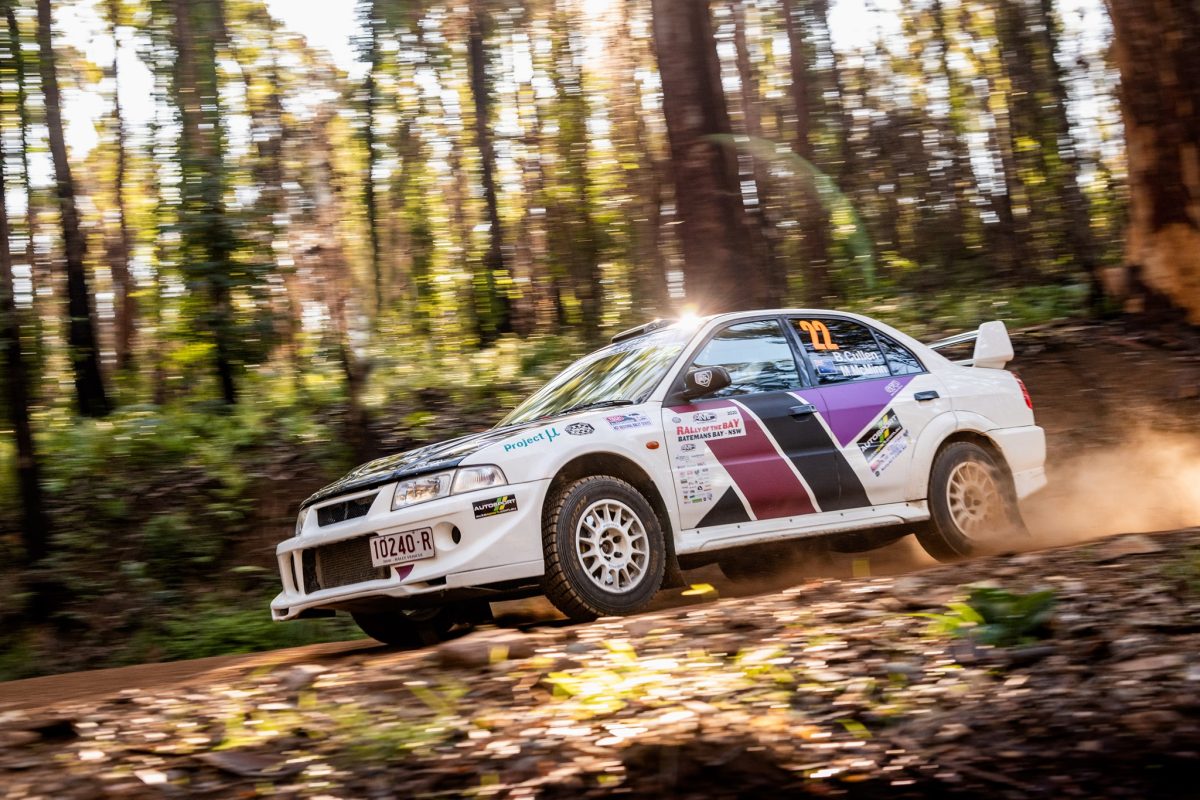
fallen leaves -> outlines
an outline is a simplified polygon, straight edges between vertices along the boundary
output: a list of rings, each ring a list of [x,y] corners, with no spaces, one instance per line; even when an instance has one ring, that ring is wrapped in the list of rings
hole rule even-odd
[[[356,653],[322,662],[263,668],[203,687],[132,694],[93,706],[68,704],[43,714],[0,714],[0,782],[5,797],[184,796],[312,795],[375,796],[590,797],[613,793],[704,798],[795,793],[860,797],[1096,795],[1140,797],[1161,794],[1200,766],[1200,637],[1195,628],[1200,597],[1162,575],[1200,536],[1200,531],[1156,537],[1116,560],[1096,545],[929,570],[917,576],[849,581],[817,580],[778,594],[720,601],[571,627],[483,630],[425,651]],[[973,583],[989,578],[1019,595],[1052,587],[1058,600],[1046,640],[1007,649],[929,632],[927,621],[912,614],[966,598]]]

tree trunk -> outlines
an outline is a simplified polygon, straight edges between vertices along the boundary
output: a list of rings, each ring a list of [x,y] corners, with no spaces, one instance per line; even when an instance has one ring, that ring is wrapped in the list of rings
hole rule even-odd
[[[475,137],[480,156],[481,178],[489,227],[488,245],[483,261],[483,273],[476,282],[475,293],[477,298],[476,333],[481,343],[485,344],[495,340],[498,334],[512,332],[511,311],[508,290],[511,278],[505,262],[495,174],[496,157],[491,128],[491,101],[485,38],[491,21],[480,0],[471,0],[469,7],[468,38],[468,69],[475,114]]]
[[[1049,97],[1053,99],[1045,120],[1050,132],[1049,142],[1055,146],[1062,173],[1057,183],[1066,224],[1066,244],[1076,264],[1089,279],[1089,304],[1094,311],[1100,310],[1103,297],[1096,240],[1091,228],[1089,203],[1079,183],[1081,169],[1078,151],[1067,109],[1069,98],[1062,68],[1058,61],[1057,48],[1060,31],[1052,0],[1037,0],[1038,19],[1043,45],[1047,60],[1046,78]]]
[[[81,230],[73,183],[64,136],[52,33],[51,0],[38,0],[37,4],[40,63],[47,130],[54,168],[66,257],[69,323],[68,340],[79,412],[85,416],[100,417],[107,415],[110,409],[102,375],[85,263],[86,242]]]
[[[125,191],[128,169],[126,146],[126,134],[120,99],[119,61],[120,53],[118,35],[120,0],[108,0],[108,10],[111,34],[114,44],[112,74],[114,85],[113,119],[115,128],[116,168],[114,189],[118,234],[110,250],[109,261],[114,286],[115,332],[115,350],[118,369],[127,370],[133,366],[132,348],[136,327],[137,306],[129,263],[132,248],[126,210]]]
[[[803,229],[805,258],[807,270],[806,283],[809,302],[820,306],[834,293],[830,273],[829,216],[822,202],[813,177],[805,174],[801,193],[804,200]],[[811,80],[806,53],[807,49],[800,23],[796,18],[793,0],[781,0],[781,12],[784,16],[790,51],[791,89],[792,101],[796,118],[794,150],[816,170],[814,141]]]
[[[237,402],[233,354],[233,312],[230,285],[233,275],[234,235],[229,226],[224,205],[225,171],[217,65],[216,42],[224,37],[223,0],[173,0],[176,50],[175,79],[181,118],[180,156],[183,174],[182,220],[185,260],[184,269],[188,279],[207,295],[209,320],[207,326],[214,348],[214,366],[222,399],[227,406]]]
[[[4,375],[0,383],[5,391],[8,420],[13,429],[17,448],[17,480],[21,506],[21,533],[26,565],[31,566],[42,560],[48,553],[49,524],[45,512],[39,477],[39,467],[30,418],[30,382],[22,351],[21,325],[16,306],[5,192],[3,140],[0,136],[0,346]]]
[[[720,69],[707,2],[696,0],[652,0],[653,35],[662,84],[664,112],[670,143],[677,213],[685,265],[685,293],[688,302],[707,312],[753,308],[761,303],[762,266],[754,262],[741,197],[731,125],[721,82]]]
[[[377,2],[373,1],[369,7],[370,17],[367,21],[369,36],[368,44],[369,50],[368,55],[369,67],[364,81],[366,118],[364,136],[367,160],[364,177],[364,199],[374,291],[374,317],[377,325],[382,315],[384,306],[383,293],[382,258],[380,246],[378,203],[377,191],[374,173],[377,161],[376,142],[377,75],[381,59],[378,37],[379,23]]]
[[[1147,308],[1159,302],[1183,309],[1192,324],[1200,324],[1200,9],[1193,0],[1107,0],[1115,33],[1114,54],[1121,77],[1120,99],[1126,134],[1131,207],[1123,275],[1114,275],[1109,290]]]
[[[28,136],[30,125],[26,85],[28,79],[27,68],[22,51],[22,38],[20,28],[13,7],[9,4],[5,12],[15,72],[17,94],[16,101],[20,131],[19,141],[21,169],[21,184],[25,194],[26,205],[25,214],[25,255],[35,289],[34,305],[36,317],[38,304],[37,291],[44,285],[49,288],[53,283],[51,277],[43,272],[43,265],[38,263],[35,244],[37,233],[37,216],[30,176],[29,156],[30,148]]]
[[[761,229],[762,254],[760,258],[764,265],[763,300],[765,305],[776,306],[781,304],[787,292],[787,268],[779,254],[776,222],[770,210],[769,164],[756,152],[750,156],[751,173],[755,186],[755,202],[748,211],[748,218]],[[733,35],[740,86],[740,95],[744,132],[751,140],[764,140],[760,109],[761,99],[757,74],[752,62],[746,31],[746,7],[748,0],[733,0],[731,7],[734,28]]]

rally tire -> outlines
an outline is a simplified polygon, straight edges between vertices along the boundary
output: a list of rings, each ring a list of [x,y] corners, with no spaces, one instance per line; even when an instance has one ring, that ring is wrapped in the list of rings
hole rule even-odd
[[[547,598],[567,617],[576,621],[588,621],[600,616],[617,616],[637,613],[649,603],[661,586],[666,569],[666,547],[661,523],[646,498],[626,481],[610,476],[591,476],[567,484],[549,498],[543,518],[543,547],[545,563],[543,590]]]
[[[983,553],[1002,550],[1011,545],[1016,537],[1027,533],[1020,514],[1011,478],[989,451],[971,442],[955,442],[941,450],[936,457],[931,472],[929,488],[930,522],[915,533],[924,550],[940,562],[952,562]]]

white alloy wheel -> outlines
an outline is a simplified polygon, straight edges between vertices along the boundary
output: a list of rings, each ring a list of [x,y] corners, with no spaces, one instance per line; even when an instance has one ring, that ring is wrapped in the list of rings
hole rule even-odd
[[[576,529],[576,553],[584,572],[594,585],[608,592],[623,594],[635,589],[645,578],[650,557],[650,542],[641,520],[631,508],[618,500],[605,498],[596,501],[587,506],[580,518]]]
[[[987,536],[988,530],[1000,524],[1004,518],[1004,501],[993,471],[985,464],[971,459],[955,464],[946,483],[946,496],[948,509],[956,525],[966,538],[977,541]]]

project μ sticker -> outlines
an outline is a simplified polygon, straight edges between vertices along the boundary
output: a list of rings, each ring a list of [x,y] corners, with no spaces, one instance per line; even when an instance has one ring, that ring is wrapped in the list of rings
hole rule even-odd
[[[472,503],[474,515],[476,519],[494,516],[518,510],[515,495],[506,495],[489,500],[477,501]]]
[[[874,475],[878,476],[907,448],[909,436],[895,412],[888,409],[860,438],[857,443],[868,463],[868,467]]]

